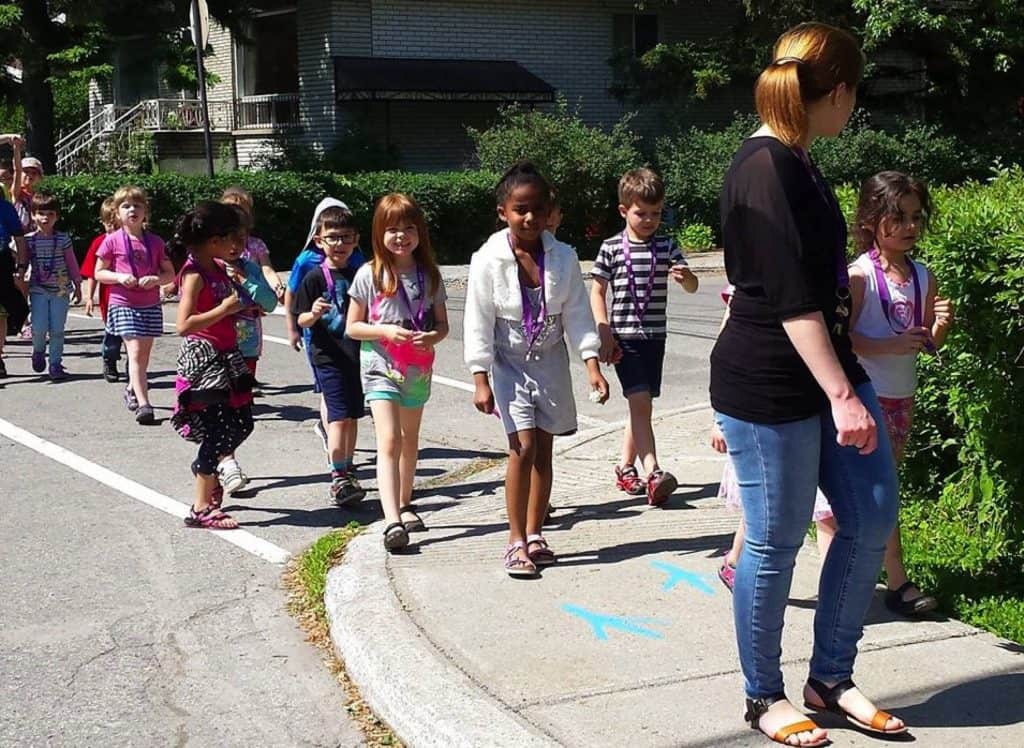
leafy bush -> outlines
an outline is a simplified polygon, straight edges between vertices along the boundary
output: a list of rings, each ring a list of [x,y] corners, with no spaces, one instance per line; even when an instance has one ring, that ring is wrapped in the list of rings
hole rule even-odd
[[[429,174],[381,172],[340,176],[324,172],[291,173],[239,171],[213,177],[170,174],[144,175],[83,175],[47,178],[41,188],[54,192],[62,203],[62,226],[77,239],[80,248],[99,231],[98,212],[102,200],[124,184],[136,184],[147,190],[152,206],[151,228],[164,238],[171,236],[177,218],[201,199],[218,199],[225,186],[242,185],[254,195],[257,233],[268,243],[276,268],[288,267],[306,236],[315,205],[325,196],[332,195],[346,202],[354,211],[362,233],[362,247],[369,252],[372,211],[377,198],[390,191],[400,191],[412,195],[424,208],[440,260],[447,263],[463,263],[494,228],[493,174],[478,171]]]
[[[715,248],[715,232],[710,226],[700,223],[689,223],[678,227],[671,232],[675,241],[684,252],[700,252]]]
[[[564,232],[583,255],[594,252],[602,239],[621,228],[621,219],[617,211],[617,185],[622,173],[641,164],[636,136],[630,131],[626,119],[615,125],[610,132],[586,125],[562,99],[553,111],[547,112],[524,110],[515,106],[502,109],[495,125],[485,131],[467,130],[476,145],[476,154],[481,168],[499,174],[519,160],[530,159],[546,175],[558,193],[564,216]]]
[[[957,612],[984,625],[998,619],[1015,606],[997,599],[1016,598],[1016,611],[1024,610],[1024,414],[1024,221],[1019,206],[1024,203],[1024,170],[1018,166],[1001,174],[988,185],[970,183],[961,188],[935,190],[937,213],[931,233],[923,240],[921,258],[937,276],[940,293],[955,301],[957,320],[939,364],[927,358],[921,370],[915,433],[903,468],[907,561],[922,582],[935,588]],[[1024,622],[1018,618],[1014,636],[1020,637]]]
[[[958,184],[970,179],[983,178],[996,159],[996,151],[979,149],[954,136],[942,133],[936,126],[910,122],[891,132],[871,127],[866,116],[855,116],[841,138],[819,139],[812,148],[812,155],[824,175],[834,184],[846,183],[859,185],[864,179],[883,169],[901,170],[932,184]],[[701,222],[719,229],[718,200],[724,176],[739,145],[760,125],[754,115],[737,115],[731,124],[720,130],[692,129],[657,140],[655,160],[667,184],[667,204],[677,213],[680,223]],[[1020,153],[1009,152],[1008,158],[1020,157]]]
[[[702,130],[695,127],[676,136],[659,138],[656,144],[655,159],[666,186],[666,204],[674,211],[678,224],[699,223],[714,227],[717,233],[720,222],[718,202],[725,174],[741,141],[759,127],[754,116],[738,115],[730,125],[720,130]]]

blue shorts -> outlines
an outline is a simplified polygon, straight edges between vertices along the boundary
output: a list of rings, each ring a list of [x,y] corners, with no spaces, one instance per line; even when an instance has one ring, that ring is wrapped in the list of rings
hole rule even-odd
[[[317,366],[313,363],[312,354],[309,347],[308,337],[305,334],[305,330],[303,331],[302,346],[307,359],[307,362],[313,375],[314,389],[314,394],[320,394],[322,390],[317,371]]]
[[[319,365],[314,367],[314,375],[326,405],[328,423],[344,420],[361,418],[365,413],[364,397],[358,367],[345,368]]]
[[[619,339],[618,343],[623,353],[622,359],[614,366],[625,397],[647,391],[654,399],[660,395],[663,365],[667,340],[663,339]]]

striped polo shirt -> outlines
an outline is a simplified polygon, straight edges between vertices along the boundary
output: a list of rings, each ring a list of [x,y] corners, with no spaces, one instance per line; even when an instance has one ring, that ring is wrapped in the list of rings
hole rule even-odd
[[[610,323],[613,332],[620,338],[637,339],[664,339],[667,334],[667,298],[670,266],[687,263],[672,237],[656,236],[646,242],[629,241],[630,257],[633,274],[636,299],[631,291],[623,249],[624,233],[619,233],[603,241],[592,269],[592,275],[607,280],[612,293]],[[650,297],[641,319],[637,313],[643,302],[653,272],[653,283]]]

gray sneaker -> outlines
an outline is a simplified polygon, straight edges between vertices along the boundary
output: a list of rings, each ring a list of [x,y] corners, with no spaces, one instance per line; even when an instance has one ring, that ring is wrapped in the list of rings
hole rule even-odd
[[[361,486],[355,477],[351,472],[343,475],[333,475],[330,490],[330,496],[337,506],[344,506],[356,503],[362,500],[366,495],[366,491]]]

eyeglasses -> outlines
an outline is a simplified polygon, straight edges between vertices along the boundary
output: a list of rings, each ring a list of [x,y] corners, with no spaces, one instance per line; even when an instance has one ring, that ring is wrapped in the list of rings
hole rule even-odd
[[[356,242],[358,238],[358,234],[344,234],[342,235],[325,235],[318,238],[327,246],[335,247]]]

